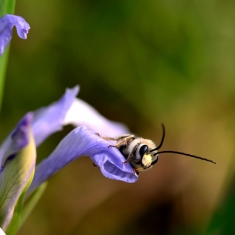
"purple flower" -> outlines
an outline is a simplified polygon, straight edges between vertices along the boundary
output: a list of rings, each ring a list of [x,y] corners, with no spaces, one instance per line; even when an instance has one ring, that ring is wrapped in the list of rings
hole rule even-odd
[[[67,135],[62,140],[48,158],[45,159],[37,166],[32,184],[27,192],[28,195],[41,184],[67,164],[81,156],[89,156],[94,163],[99,167],[103,175],[111,179],[120,180],[131,183],[136,181],[138,177],[133,171],[129,163],[123,164],[125,160],[124,156],[115,148],[109,148],[110,143],[99,136],[95,133],[97,132],[102,135],[111,136],[117,136],[129,132],[127,128],[122,124],[111,121],[105,118],[101,115],[93,108],[82,100],[76,98],[79,88],[75,87],[72,89],[67,89],[65,93],[57,102],[33,112],[32,120],[30,124],[35,142],[36,146],[40,145],[43,141],[53,133],[62,129],[64,125],[70,124],[77,125],[83,125],[76,128]],[[13,142],[14,131],[3,143],[0,147],[0,158],[1,168],[0,177],[5,171],[5,167],[6,159],[11,159],[11,151]],[[17,142],[21,147],[20,143],[26,143],[23,135],[15,135],[18,136]],[[32,116],[32,114],[29,114],[25,117]]]
[[[72,124],[76,126],[83,125],[74,129],[63,139],[49,157],[44,160],[37,166],[34,179],[28,191],[29,194],[42,183],[58,171],[67,164],[81,156],[89,156],[96,165],[99,166],[103,175],[111,179],[121,180],[127,182],[134,182],[139,178],[133,173],[132,168],[129,164],[122,164],[126,161],[124,157],[117,149],[109,148],[110,142],[103,139],[96,134],[97,132],[102,135],[111,136],[117,136],[129,132],[127,128],[122,124],[111,121],[105,118],[101,115],[92,107],[85,102],[77,98],[78,87],[71,89],[67,89],[65,95],[57,102],[45,108],[40,109],[35,112],[35,118],[33,122],[33,131],[37,145],[47,138],[51,134],[61,129],[63,125]]]
[[[14,25],[16,27],[18,36],[23,39],[27,39],[27,35],[30,28],[29,24],[22,18],[23,17],[12,15],[7,14],[0,18],[0,55],[2,55],[3,54],[5,49],[11,40],[12,36],[12,31]]]

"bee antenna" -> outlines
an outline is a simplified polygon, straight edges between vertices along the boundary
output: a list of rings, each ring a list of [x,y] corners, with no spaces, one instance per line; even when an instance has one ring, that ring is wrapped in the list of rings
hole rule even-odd
[[[165,135],[165,127],[163,123],[162,124],[162,128],[163,132],[161,142],[160,142],[159,146],[154,149],[150,150],[150,152],[156,151],[156,150],[160,149],[164,141]]]
[[[176,151],[159,151],[161,152],[157,152],[157,153],[153,155],[156,155],[166,153],[171,153],[183,155],[195,158],[206,161],[210,162],[214,164],[215,164],[217,163],[209,159],[200,157],[198,156],[185,153]]]

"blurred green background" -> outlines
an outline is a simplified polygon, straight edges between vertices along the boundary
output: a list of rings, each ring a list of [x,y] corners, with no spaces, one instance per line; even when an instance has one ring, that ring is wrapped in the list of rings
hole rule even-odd
[[[31,1],[21,0],[16,3],[16,14],[24,17],[31,27],[27,41],[17,38],[15,30],[9,59],[1,117],[1,141],[6,136],[21,117],[28,111],[47,105],[56,100],[64,93],[65,88],[79,84],[81,88],[79,97],[92,105],[102,114],[108,118],[125,123],[133,133],[151,139],[157,143],[161,140],[161,122],[166,125],[166,138],[162,150],[178,150],[212,159],[218,163],[216,165],[178,155],[162,155],[153,169],[140,175],[139,180],[134,184],[113,181],[103,177],[98,168],[93,167],[90,159],[86,157],[80,158],[66,167],[49,180],[49,185],[44,195],[18,234],[23,235],[64,235],[87,234],[91,235],[148,234],[231,234],[235,232],[233,222],[235,218],[234,172],[235,168],[234,156],[235,122],[235,6],[234,0],[216,1],[128,0],[97,1],[91,0],[71,0]],[[45,158],[72,127],[68,127],[62,132],[54,135],[38,149],[38,160]]]

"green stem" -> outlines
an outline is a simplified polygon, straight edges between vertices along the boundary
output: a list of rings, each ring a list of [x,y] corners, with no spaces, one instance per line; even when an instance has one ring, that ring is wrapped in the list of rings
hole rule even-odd
[[[1,111],[2,97],[3,99],[4,82],[6,71],[8,58],[9,52],[9,45],[8,47],[0,58],[0,109]],[[14,12],[15,4],[15,0],[0,0],[0,17],[1,17],[6,14],[13,14]]]

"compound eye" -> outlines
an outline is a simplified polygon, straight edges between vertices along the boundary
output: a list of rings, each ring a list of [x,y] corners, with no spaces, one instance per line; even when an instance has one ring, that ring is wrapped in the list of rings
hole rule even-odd
[[[153,165],[157,163],[158,159],[158,155],[156,155],[154,160],[152,161],[151,165]]]
[[[148,150],[148,146],[146,145],[142,145],[139,150],[139,154],[142,158],[143,156]]]

